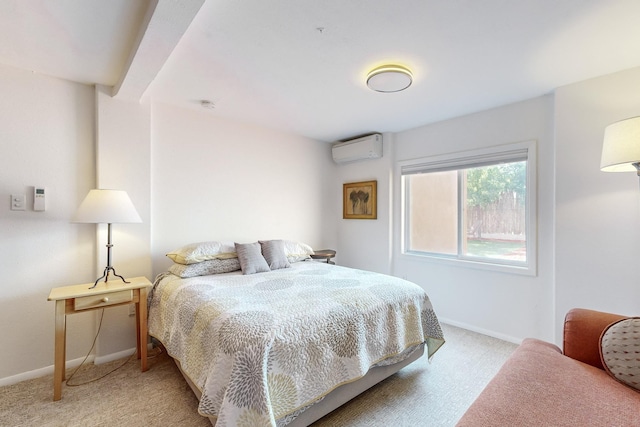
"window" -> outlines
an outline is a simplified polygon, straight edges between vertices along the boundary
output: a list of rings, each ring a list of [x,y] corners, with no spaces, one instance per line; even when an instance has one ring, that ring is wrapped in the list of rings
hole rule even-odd
[[[535,275],[535,158],[534,141],[474,151],[401,162],[400,169],[403,197],[402,247],[405,254],[473,263],[490,268],[518,270]]]

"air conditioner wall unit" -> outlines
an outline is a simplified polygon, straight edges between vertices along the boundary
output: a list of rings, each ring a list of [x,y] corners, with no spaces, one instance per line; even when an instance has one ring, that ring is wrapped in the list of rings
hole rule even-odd
[[[380,158],[383,156],[382,135],[378,133],[355,139],[337,143],[332,146],[332,156],[334,161],[339,164],[349,163],[362,160]]]

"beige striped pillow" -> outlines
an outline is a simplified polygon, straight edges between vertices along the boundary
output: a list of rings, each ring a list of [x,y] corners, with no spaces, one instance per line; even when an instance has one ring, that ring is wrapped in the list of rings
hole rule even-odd
[[[640,318],[635,317],[621,320],[613,323],[606,328],[603,332],[600,339],[600,353],[602,362],[606,371],[617,380],[639,391],[640,391]]]

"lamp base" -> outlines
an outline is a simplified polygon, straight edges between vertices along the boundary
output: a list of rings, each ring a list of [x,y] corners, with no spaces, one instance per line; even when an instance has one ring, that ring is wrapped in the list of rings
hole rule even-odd
[[[104,282],[107,282],[109,277],[109,273],[112,272],[114,276],[118,277],[125,283],[130,283],[125,280],[123,276],[117,274],[115,270],[112,266],[107,266],[104,271],[103,275],[96,280],[93,286],[88,289],[92,289],[96,287],[98,282],[102,279],[104,278]]]

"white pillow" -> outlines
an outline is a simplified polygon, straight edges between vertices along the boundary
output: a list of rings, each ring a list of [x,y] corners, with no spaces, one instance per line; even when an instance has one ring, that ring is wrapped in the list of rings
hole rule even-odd
[[[310,255],[314,253],[313,249],[307,244],[295,241],[287,240],[283,240],[284,246],[284,250],[289,262],[291,263],[305,260],[310,258]]]
[[[237,257],[235,247],[233,242],[225,242],[209,241],[189,244],[166,254],[165,255],[177,263],[186,265],[193,264],[212,259],[225,259]]]

